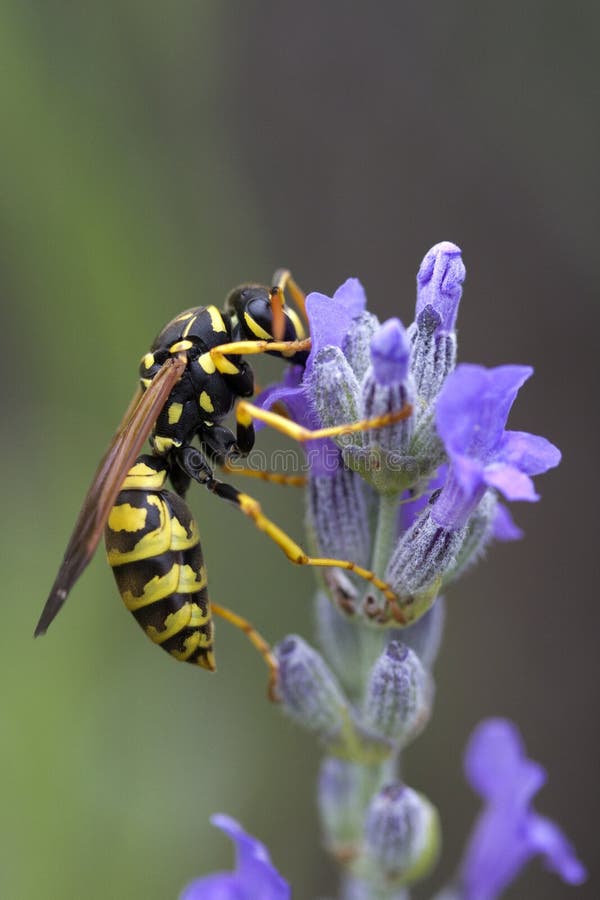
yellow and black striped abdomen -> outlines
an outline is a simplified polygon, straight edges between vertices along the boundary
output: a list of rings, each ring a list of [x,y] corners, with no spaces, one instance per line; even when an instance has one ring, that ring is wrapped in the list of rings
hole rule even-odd
[[[122,599],[149,637],[177,659],[194,663],[214,671],[213,626],[207,591],[207,581],[197,524],[183,499],[164,488],[166,469],[164,461],[153,457],[145,456],[139,458],[129,472],[109,517],[105,532],[105,538],[108,560],[113,570]]]

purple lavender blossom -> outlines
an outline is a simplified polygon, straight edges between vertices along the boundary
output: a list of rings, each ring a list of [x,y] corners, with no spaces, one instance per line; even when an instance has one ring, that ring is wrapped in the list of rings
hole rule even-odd
[[[382,324],[373,336],[371,343],[371,356],[374,375],[379,385],[386,386],[404,382],[407,378],[410,355],[410,347],[405,329],[400,320],[396,318],[391,318]]]
[[[561,455],[558,449],[544,438],[524,432],[506,431],[504,427],[511,407],[521,386],[533,372],[530,367],[509,365],[490,369],[475,365],[461,364],[447,379],[437,401],[436,415],[438,432],[444,443],[450,464],[446,483],[430,512],[434,521],[445,529],[454,530],[463,527],[488,488],[495,488],[509,500],[535,501],[539,499],[530,477],[558,465]]]
[[[575,850],[555,823],[539,815],[531,808],[530,800],[546,781],[546,773],[539,764],[527,758],[519,732],[510,721],[502,719],[489,719],[479,724],[470,738],[465,755],[465,773],[470,785],[485,799],[486,805],[476,824],[459,873],[459,896],[464,900],[494,900],[513,882],[527,862],[535,855],[543,856],[547,868],[561,877],[564,882],[575,885],[582,883],[586,877],[586,870],[575,854]]]
[[[232,872],[220,872],[195,880],[186,887],[180,896],[180,900],[258,900],[289,900],[292,891],[287,883],[271,864],[269,853],[262,843],[245,832],[239,824],[231,817],[220,814],[212,817],[210,822],[222,830],[235,842],[237,852],[236,869]]]
[[[323,348],[331,346],[341,348],[344,339],[354,319],[362,314],[366,306],[366,295],[360,282],[355,278],[349,278],[337,289],[332,298],[316,292],[310,293],[306,299],[306,308],[310,326],[311,348],[305,367],[297,366],[288,369],[282,381],[265,389],[255,400],[258,406],[269,410],[275,403],[283,403],[296,423],[313,430],[322,426],[311,403],[307,386],[316,356]],[[335,474],[341,462],[341,456],[337,445],[328,439],[306,442],[305,447],[313,475],[330,476]]]
[[[422,314],[433,315],[439,320],[437,331],[451,332],[454,328],[458,307],[462,293],[462,286],[465,276],[465,268],[462,261],[460,248],[447,240],[433,246],[424,257],[417,275],[417,300],[415,317],[417,321]]]

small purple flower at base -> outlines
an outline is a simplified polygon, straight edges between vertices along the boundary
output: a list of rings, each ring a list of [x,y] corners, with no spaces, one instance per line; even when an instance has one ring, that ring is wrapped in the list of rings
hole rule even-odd
[[[558,874],[567,884],[578,885],[586,879],[586,870],[578,859],[572,846],[555,823],[539,815],[531,808],[530,801],[546,780],[546,772],[537,762],[527,759],[519,732],[510,721],[502,719],[487,719],[476,728],[469,741],[465,756],[465,773],[470,785],[484,798],[486,805],[476,824],[460,870],[458,881],[461,900],[494,900],[514,881],[528,861],[537,854],[543,856],[547,869]]]
[[[534,372],[530,367],[509,365],[490,369],[475,365],[461,364],[447,379],[437,401],[436,416],[438,432],[444,443],[450,464],[447,481],[431,510],[432,519],[441,527],[453,530],[463,527],[488,488],[496,489],[508,500],[535,501],[539,499],[530,476],[540,474],[557,465],[561,457],[560,451],[543,437],[523,432],[506,431],[504,427],[511,407],[521,386]]]
[[[179,900],[260,900],[291,900],[291,890],[288,884],[272,865],[268,851],[262,843],[245,832],[234,819],[225,815],[219,814],[211,817],[211,823],[222,830],[235,842],[237,852],[236,869],[232,872],[220,872],[195,880],[186,887],[180,895]]]

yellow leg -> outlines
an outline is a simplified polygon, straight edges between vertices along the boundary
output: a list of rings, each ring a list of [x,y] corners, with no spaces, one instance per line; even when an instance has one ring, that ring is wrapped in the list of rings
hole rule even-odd
[[[379,428],[392,424],[408,417],[412,414],[412,406],[407,404],[399,410],[376,418],[362,420],[358,422],[312,430],[306,428],[275,412],[263,409],[244,400],[240,400],[236,408],[236,419],[247,428],[255,418],[269,425],[285,435],[300,442],[316,439],[332,437]]]
[[[278,663],[272,652],[271,647],[249,621],[227,608],[211,602],[211,608],[213,613],[227,621],[235,627],[243,631],[255,648],[263,658],[269,670],[268,695],[271,700],[275,702],[279,699],[277,695]]]
[[[238,370],[225,356],[229,355],[255,355],[274,351],[279,352],[285,357],[291,357],[302,351],[309,351],[311,347],[310,337],[299,341],[278,341],[254,340],[238,341],[220,345],[211,349],[209,353],[218,371],[224,374],[236,374]]]
[[[300,475],[290,475],[264,470],[257,470],[241,467],[226,461],[221,466],[222,470],[230,474],[241,475],[245,477],[251,477],[260,480],[280,485],[296,487],[304,487],[307,483],[307,477]]]

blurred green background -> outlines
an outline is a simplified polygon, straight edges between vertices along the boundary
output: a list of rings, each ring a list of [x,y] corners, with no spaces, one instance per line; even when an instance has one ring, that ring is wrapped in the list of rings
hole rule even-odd
[[[300,900],[334,892],[334,875],[319,847],[313,791],[319,751],[264,698],[265,671],[241,635],[219,623],[216,676],[174,664],[145,640],[120,601],[100,552],[46,638],[33,642],[31,635],[95,464],[133,392],[138,360],[162,324],[186,306],[217,301],[242,280],[267,280],[278,265],[290,265],[305,288],[331,291],[351,273],[363,278],[375,312],[411,319],[416,268],[428,247],[442,239],[457,241],[464,251],[468,277],[460,318],[462,358],[487,364],[532,362],[537,374],[520,399],[511,426],[545,434],[565,451],[562,469],[540,481],[543,505],[513,510],[528,534],[521,544],[495,547],[486,562],[451,592],[446,640],[437,669],[437,709],[432,724],[407,755],[406,778],[441,807],[446,849],[434,885],[454,869],[477,803],[461,780],[461,754],[468,732],[484,714],[509,715],[520,724],[530,751],[551,773],[537,808],[561,822],[593,870],[597,845],[598,682],[597,519],[592,499],[597,488],[598,152],[597,5],[537,1],[513,4],[383,2],[362,7],[344,3],[105,2],[4,2],[0,6],[0,196],[3,390],[2,685],[0,897],[15,899],[174,898],[189,878],[230,864],[230,847],[207,822],[215,810],[233,814],[265,842]],[[295,569],[232,508],[197,490],[189,497],[200,522],[214,599],[248,615],[273,642],[292,629],[310,638],[312,575]],[[302,534],[302,499],[291,491],[266,485],[255,492],[286,529]],[[535,863],[508,896],[557,899],[568,892]],[[572,896],[597,896],[593,882]],[[261,381],[278,368],[260,365]],[[264,447],[282,443],[262,435]]]

